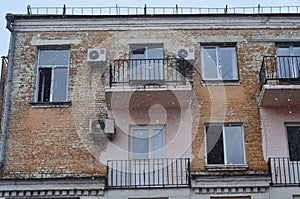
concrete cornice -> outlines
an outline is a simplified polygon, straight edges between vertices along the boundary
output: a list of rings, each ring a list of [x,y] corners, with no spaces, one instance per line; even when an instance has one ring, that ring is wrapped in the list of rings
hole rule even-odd
[[[202,30],[213,29],[286,29],[296,29],[300,28],[300,17],[296,15],[223,15],[197,15],[193,16],[135,16],[125,17],[115,16],[103,17],[83,16],[61,17],[55,16],[51,17],[42,16],[24,17],[18,16],[15,18],[14,27],[16,31],[78,31],[101,30],[178,30],[183,30],[198,29]]]
[[[70,196],[74,197],[87,196],[103,196],[104,192],[105,184],[105,177],[98,177],[96,178],[72,178],[50,179],[2,179],[0,183],[0,197],[46,197],[66,197]]]

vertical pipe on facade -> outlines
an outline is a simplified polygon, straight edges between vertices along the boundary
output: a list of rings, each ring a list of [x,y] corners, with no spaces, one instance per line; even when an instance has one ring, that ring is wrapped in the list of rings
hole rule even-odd
[[[10,44],[9,59],[8,72],[6,90],[5,97],[5,101],[3,118],[2,127],[1,142],[0,161],[0,167],[1,169],[4,165],[6,147],[7,134],[8,122],[8,116],[10,104],[10,100],[12,84],[13,63],[14,57],[14,50],[15,46],[16,34],[15,30],[13,28],[14,15],[12,14],[7,14],[6,16],[7,24],[6,28],[11,32],[11,39]]]

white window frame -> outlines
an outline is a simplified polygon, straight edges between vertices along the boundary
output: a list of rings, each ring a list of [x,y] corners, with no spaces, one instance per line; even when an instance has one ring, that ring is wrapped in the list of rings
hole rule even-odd
[[[130,130],[129,141],[129,159],[135,159],[133,153],[133,134],[133,130],[142,130],[147,129],[149,134],[148,137],[149,142],[148,145],[148,157],[145,159],[153,159],[155,151],[154,150],[154,130],[157,129],[162,129],[162,146],[163,146],[161,150],[162,155],[163,156],[159,158],[164,158],[165,156],[165,147],[164,149],[165,144],[166,134],[166,130],[165,125],[148,125],[142,126],[130,125],[129,130]]]
[[[244,133],[244,129],[243,124],[237,123],[206,123],[204,126],[205,138],[205,142],[206,148],[205,146],[206,161],[206,165],[214,166],[215,165],[217,166],[222,165],[230,166],[231,165],[235,166],[236,165],[245,165],[246,163],[246,153],[245,144]],[[226,135],[225,127],[228,126],[237,126],[241,127],[242,142],[243,152],[243,162],[238,164],[229,164],[227,160],[226,142],[225,133]],[[224,163],[216,164],[214,164],[208,163],[208,159],[207,140],[207,134],[206,127],[210,125],[218,126],[222,126],[223,145],[223,153]]]
[[[238,64],[237,49],[235,44],[226,44],[224,45],[202,45],[201,48],[201,64],[202,80],[205,81],[235,81],[239,80]],[[223,79],[222,76],[222,67],[220,57],[220,48],[221,48],[225,47],[231,47],[235,49],[235,60],[233,60],[235,64],[233,65],[232,66],[232,71],[234,72],[233,76],[236,76],[231,79]],[[217,76],[216,78],[212,78],[206,77],[204,62],[205,62],[204,57],[204,49],[207,48],[215,48],[215,53],[217,61],[216,66]]]
[[[54,85],[55,75],[54,70],[57,68],[66,68],[67,70],[66,85],[66,89],[65,91],[66,95],[64,101],[59,101],[62,102],[67,102],[68,100],[68,88],[69,84],[68,83],[69,75],[70,57],[70,49],[68,48],[56,48],[52,47],[50,48],[42,48],[38,49],[38,55],[36,73],[36,78],[34,96],[34,102],[47,103],[55,102],[57,101],[53,101]],[[67,65],[40,65],[40,52],[44,50],[68,50],[68,61]],[[51,68],[51,82],[50,93],[50,97],[49,101],[43,101],[45,100],[39,101],[38,97],[39,95],[40,90],[39,92],[40,75],[39,70],[44,68]]]

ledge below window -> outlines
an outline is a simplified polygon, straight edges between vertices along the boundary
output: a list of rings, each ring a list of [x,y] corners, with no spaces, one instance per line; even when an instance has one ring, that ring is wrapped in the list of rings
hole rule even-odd
[[[223,80],[225,81],[219,80],[202,80],[201,83],[204,86],[240,86],[241,82],[242,81],[236,80],[225,80],[227,81]]]
[[[72,104],[71,100],[66,102],[32,102],[28,103],[30,104],[32,108],[67,108],[71,106]]]
[[[248,169],[248,165],[206,165],[205,168],[209,171],[243,171]]]

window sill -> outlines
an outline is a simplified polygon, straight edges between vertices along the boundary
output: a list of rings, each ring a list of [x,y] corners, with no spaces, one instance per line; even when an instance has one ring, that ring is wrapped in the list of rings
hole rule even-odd
[[[67,108],[71,106],[72,104],[71,100],[66,102],[32,102],[28,103],[30,104],[32,108]]]
[[[240,86],[241,82],[238,80],[227,81],[217,80],[204,80],[200,82],[202,83],[201,84],[204,86]]]
[[[248,169],[248,165],[244,165],[245,164],[241,165],[206,165],[205,168],[209,171],[243,171]]]

